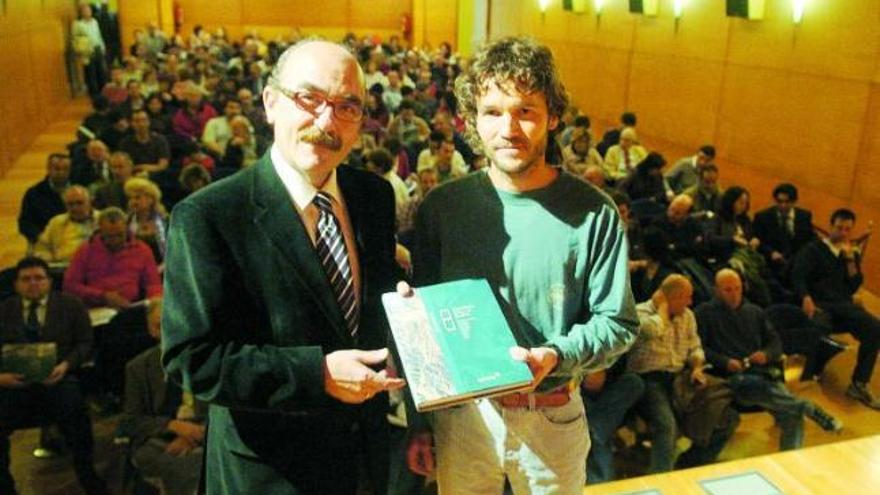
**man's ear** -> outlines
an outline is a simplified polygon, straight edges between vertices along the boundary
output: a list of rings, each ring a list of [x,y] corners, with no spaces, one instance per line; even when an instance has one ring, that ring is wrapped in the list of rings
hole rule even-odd
[[[559,123],[559,117],[557,116],[550,116],[548,123],[548,131],[552,131],[556,129]]]
[[[278,101],[278,92],[272,91],[269,87],[263,88],[262,97],[263,103],[266,115],[267,123],[274,124],[274,120],[275,106]]]

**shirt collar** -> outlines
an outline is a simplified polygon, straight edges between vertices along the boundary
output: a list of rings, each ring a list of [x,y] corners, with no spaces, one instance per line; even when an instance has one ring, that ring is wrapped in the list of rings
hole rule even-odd
[[[836,258],[840,256],[840,252],[841,250],[831,242],[828,238],[824,238],[823,241],[825,244],[833,254]]]
[[[25,313],[30,309],[31,301],[27,299],[22,297],[21,300],[23,309]],[[49,295],[47,295],[37,301],[38,303],[38,308],[46,307],[48,301]]]
[[[297,209],[301,212],[312,203],[318,191],[303,172],[286,161],[282,155],[277,145],[273,143],[270,153],[271,161],[276,172],[280,178]],[[337,181],[336,169],[334,169],[320,190],[328,194],[335,202],[339,202],[340,194]]]

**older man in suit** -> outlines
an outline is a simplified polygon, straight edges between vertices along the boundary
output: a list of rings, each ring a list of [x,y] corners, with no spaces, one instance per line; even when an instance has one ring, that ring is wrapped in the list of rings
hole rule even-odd
[[[293,45],[280,58],[262,95],[268,119],[275,129],[272,149],[254,166],[189,197],[175,207],[169,234],[162,336],[163,364],[173,380],[210,405],[207,437],[206,484],[208,493],[353,494],[358,486],[357,453],[363,452],[376,493],[384,493],[387,476],[386,390],[400,388],[404,382],[381,370],[387,357],[386,328],[380,305],[380,294],[395,288],[394,198],[390,186],[378,176],[339,166],[354,144],[363,118],[364,76],[353,55],[334,43],[309,40]]]
[[[32,257],[21,260],[16,267],[15,289],[17,295],[0,304],[0,344],[37,343],[56,343],[57,363],[47,378],[40,383],[28,383],[23,376],[8,372],[0,372],[0,494],[16,494],[15,484],[9,471],[9,434],[16,429],[35,426],[34,417],[45,418],[57,423],[71,450],[75,472],[80,483],[88,494],[107,494],[105,484],[97,475],[93,467],[93,441],[91,424],[78,382],[71,374],[88,358],[92,350],[93,336],[87,312],[83,304],[73,296],[51,291],[51,283],[46,262],[39,258]],[[0,358],[0,370],[6,369]]]

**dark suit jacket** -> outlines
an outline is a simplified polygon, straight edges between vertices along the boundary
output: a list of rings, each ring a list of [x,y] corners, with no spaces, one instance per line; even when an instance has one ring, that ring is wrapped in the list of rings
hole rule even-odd
[[[333,440],[348,433],[359,422],[363,432],[383,425],[388,396],[381,394],[363,406],[348,406],[325,395],[323,383],[323,356],[333,351],[351,348],[373,349],[387,346],[387,325],[380,304],[381,293],[393,290],[397,278],[394,262],[394,201],[391,186],[376,175],[340,166],[337,177],[355,234],[361,273],[361,323],[357,342],[347,333],[343,316],[303,224],[267,153],[256,165],[189,196],[174,208],[170,225],[166,263],[163,314],[163,363],[170,376],[195,394],[196,398],[210,403],[207,464],[207,492],[294,494],[320,492],[320,488],[300,482],[313,470],[330,480],[357,474],[337,471],[332,463],[345,460],[358,446],[341,447]],[[367,430],[364,422],[379,421]],[[328,466],[315,462],[329,458]]]
[[[795,208],[794,227],[794,236],[789,236],[784,226],[780,224],[776,207],[769,207],[755,214],[753,225],[754,233],[761,241],[760,252],[769,258],[770,254],[775,250],[781,252],[789,262],[793,255],[816,237],[812,224],[812,213],[800,208]]]
[[[35,242],[51,218],[66,211],[61,195],[50,187],[48,177],[28,189],[23,198],[18,223],[19,232],[31,243]]]
[[[70,370],[74,370],[91,357],[94,338],[88,313],[82,302],[74,296],[59,292],[51,292],[47,304],[45,321],[41,333],[41,342],[55,342],[57,346],[58,361],[67,360],[70,365]],[[23,342],[25,334],[21,298],[16,295],[0,303],[0,342],[5,343]]]
[[[132,359],[126,364],[125,377],[125,401],[123,423],[125,432],[130,438],[132,447],[137,448],[153,437],[162,437],[167,431],[168,422],[174,418],[166,415],[162,409],[169,400],[168,393],[169,389],[160,360],[160,350],[158,344]],[[205,417],[204,404],[196,402],[196,421]]]

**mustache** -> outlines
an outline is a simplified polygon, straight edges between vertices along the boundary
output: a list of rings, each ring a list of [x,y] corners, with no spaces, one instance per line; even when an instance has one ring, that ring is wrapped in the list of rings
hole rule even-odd
[[[325,147],[333,151],[339,151],[342,147],[342,140],[337,136],[313,126],[300,131],[298,138],[302,142]]]

